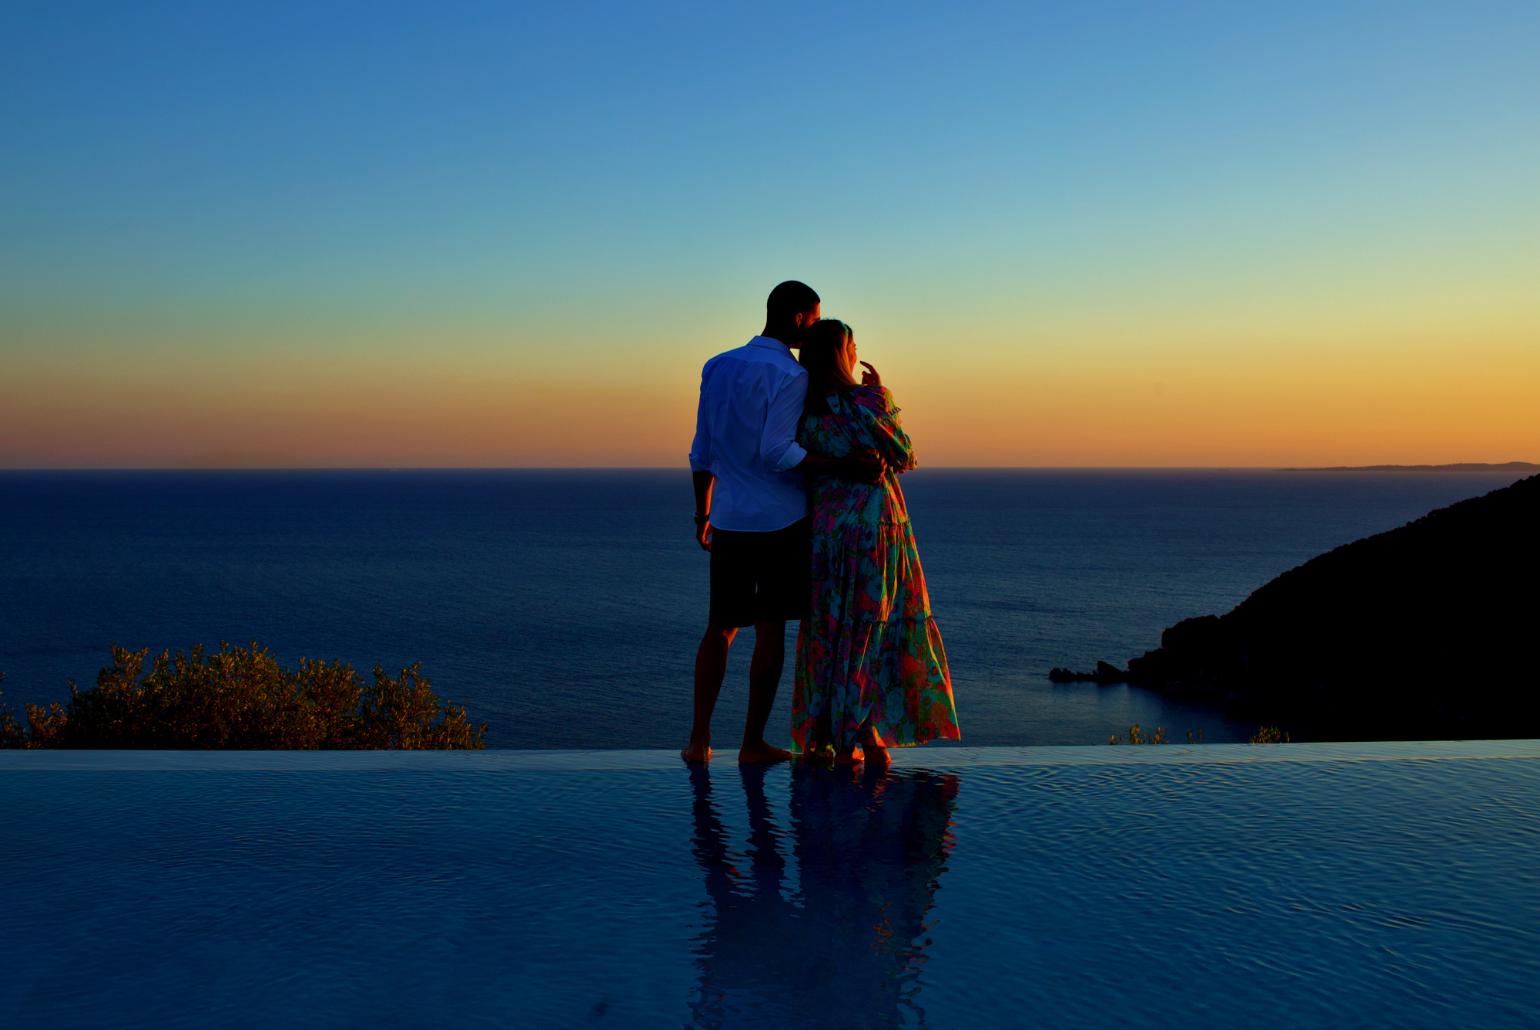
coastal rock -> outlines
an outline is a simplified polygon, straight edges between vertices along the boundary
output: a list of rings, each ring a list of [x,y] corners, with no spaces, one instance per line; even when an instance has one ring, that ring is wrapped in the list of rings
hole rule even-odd
[[[1051,681],[1060,683],[1075,682],[1092,682],[1102,685],[1106,685],[1127,682],[1128,672],[1105,661],[1098,661],[1093,672],[1078,672],[1062,667],[1055,667],[1049,671],[1048,677]]]
[[[1336,548],[1276,577],[1227,614],[1186,619],[1163,632],[1160,647],[1128,662],[1128,682],[1219,705],[1242,717],[1289,729],[1294,739],[1387,739],[1540,736],[1540,541],[1540,475],[1434,512],[1401,527]]]

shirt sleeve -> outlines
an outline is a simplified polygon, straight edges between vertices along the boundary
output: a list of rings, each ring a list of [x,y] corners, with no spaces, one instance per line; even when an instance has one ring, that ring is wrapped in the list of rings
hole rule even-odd
[[[707,413],[707,375],[710,365],[703,369],[697,415],[695,434],[689,454],[689,461],[692,472],[709,471],[711,467],[711,439]]]
[[[760,452],[767,465],[774,471],[783,471],[796,467],[804,458],[807,452],[796,441],[796,429],[804,410],[808,379],[806,373],[800,370],[783,383],[771,401],[761,440]]]

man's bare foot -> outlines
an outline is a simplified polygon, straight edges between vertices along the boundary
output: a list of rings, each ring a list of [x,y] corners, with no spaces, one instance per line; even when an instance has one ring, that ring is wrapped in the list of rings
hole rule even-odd
[[[745,743],[739,752],[738,759],[740,765],[775,763],[788,760],[792,757],[791,752],[785,749],[772,746],[762,740],[754,743]]]
[[[859,745],[849,748],[842,748],[836,751],[834,761],[835,766],[853,766],[864,762],[864,751]]]
[[[708,762],[712,756],[712,750],[708,745],[691,743],[679,753],[685,762],[694,764]]]

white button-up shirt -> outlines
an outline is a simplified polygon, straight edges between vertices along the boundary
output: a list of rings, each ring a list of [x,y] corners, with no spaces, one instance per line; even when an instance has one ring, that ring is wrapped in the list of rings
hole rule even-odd
[[[712,357],[703,368],[696,431],[689,458],[692,471],[709,471],[715,476],[710,515],[712,526],[729,531],[769,532],[787,527],[808,514],[803,474],[794,470],[807,454],[794,438],[804,407],[808,376],[783,342],[758,335],[743,346]]]

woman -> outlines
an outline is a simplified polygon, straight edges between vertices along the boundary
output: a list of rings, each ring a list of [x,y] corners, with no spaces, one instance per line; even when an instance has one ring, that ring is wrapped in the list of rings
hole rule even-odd
[[[960,737],[942,638],[935,624],[898,475],[917,466],[913,451],[890,395],[869,363],[857,383],[854,333],[845,323],[830,319],[813,324],[802,342],[800,362],[809,374],[807,404],[797,439],[808,451],[835,457],[874,453],[886,466],[877,484],[821,476],[809,482],[812,517],[812,606],[798,639],[792,722],[793,745],[806,755],[832,748],[838,763],[887,763],[887,748]]]

